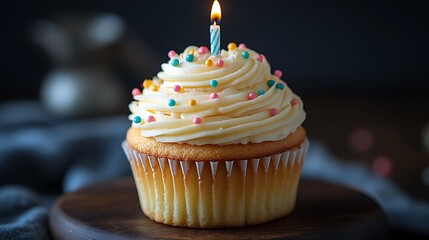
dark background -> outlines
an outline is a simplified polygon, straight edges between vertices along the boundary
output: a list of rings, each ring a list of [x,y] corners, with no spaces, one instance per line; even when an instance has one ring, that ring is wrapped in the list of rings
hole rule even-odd
[[[289,82],[299,94],[328,94],[341,92],[351,94],[425,93],[429,87],[428,74],[428,34],[426,21],[428,10],[422,1],[316,1],[277,1],[271,0],[259,1],[236,0],[221,2],[223,10],[222,29],[222,40],[224,49],[229,41],[244,42],[250,47],[265,54],[275,70],[278,68],[284,71]],[[144,41],[158,53],[163,61],[167,60],[166,54],[171,48],[181,52],[187,45],[208,45],[209,15],[212,0],[164,1],[124,1],[107,0],[68,1],[9,1],[2,3],[0,53],[1,51],[0,96],[1,101],[14,98],[37,98],[39,84],[51,68],[52,62],[30,38],[31,28],[35,21],[58,18],[65,14],[87,15],[99,12],[115,13],[124,19],[131,32]],[[160,71],[158,62],[148,72],[146,76],[124,75],[126,80],[135,83]]]

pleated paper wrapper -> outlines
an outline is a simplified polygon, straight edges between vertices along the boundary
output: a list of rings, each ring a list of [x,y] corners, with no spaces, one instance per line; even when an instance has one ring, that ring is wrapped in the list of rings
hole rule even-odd
[[[142,210],[146,216],[158,222],[170,225],[187,227],[206,228],[237,227],[262,223],[287,215],[292,211],[295,205],[297,191],[302,165],[309,146],[307,138],[298,148],[265,157],[245,160],[223,161],[183,161],[151,156],[135,151],[124,141],[122,146],[130,162]]]

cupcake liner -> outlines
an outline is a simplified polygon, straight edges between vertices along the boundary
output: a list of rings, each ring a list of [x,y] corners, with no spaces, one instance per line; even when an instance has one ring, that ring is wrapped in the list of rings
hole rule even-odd
[[[295,205],[296,195],[302,165],[309,146],[307,138],[298,148],[265,157],[245,160],[223,161],[183,161],[151,156],[135,151],[124,141],[122,147],[130,163],[137,189],[142,210],[150,218],[156,221],[171,225],[180,226],[205,228],[228,227],[236,227],[261,223],[287,215],[292,211]]]

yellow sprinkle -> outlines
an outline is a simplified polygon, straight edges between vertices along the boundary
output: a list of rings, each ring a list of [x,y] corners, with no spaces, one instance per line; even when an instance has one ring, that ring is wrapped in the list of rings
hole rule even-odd
[[[235,50],[237,47],[236,43],[232,42],[230,43],[229,43],[227,47],[229,51]]]
[[[155,85],[151,85],[150,88],[150,90],[154,91],[158,91],[158,86]]]
[[[190,100],[189,101],[189,105],[191,106],[195,106],[197,104],[196,100],[192,99]]]
[[[213,61],[211,59],[207,59],[205,62],[205,65],[209,67],[213,65]]]
[[[152,80],[147,79],[145,80],[144,81],[142,85],[143,85],[143,88],[149,88],[152,84]]]
[[[194,49],[190,49],[188,52],[188,54],[192,54],[193,56],[194,52]]]

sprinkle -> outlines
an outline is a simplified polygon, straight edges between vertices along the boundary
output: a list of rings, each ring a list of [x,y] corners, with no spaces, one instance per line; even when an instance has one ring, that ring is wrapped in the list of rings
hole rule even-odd
[[[141,91],[137,88],[134,88],[132,91],[132,95],[134,96],[141,95]]]
[[[171,58],[172,58],[178,54],[173,50],[170,50],[168,53],[168,57]]]
[[[277,110],[279,109],[274,108],[270,110],[271,117],[272,116],[273,116],[277,115],[279,111]]]
[[[280,78],[284,75],[283,74],[281,70],[275,70],[274,73],[274,75],[278,77],[279,78]]]
[[[142,86],[144,88],[148,88],[152,85],[153,81],[148,79],[147,79],[143,81]]]
[[[151,85],[150,88],[150,90],[154,91],[158,91],[158,86],[155,85]]]
[[[189,51],[188,49],[188,54],[192,54],[192,56],[195,52],[194,49],[190,49]]]
[[[242,43],[240,45],[239,43],[239,48],[242,49],[246,48],[247,47],[246,44]]]
[[[133,120],[133,122],[137,124],[141,123],[141,119],[142,120],[140,116],[135,116]]]
[[[285,87],[283,83],[277,83],[276,86],[277,89],[283,90]]]
[[[298,99],[294,98],[292,98],[291,103],[292,106],[294,106],[299,103]]]
[[[151,115],[147,117],[146,118],[146,122],[149,123],[156,121],[155,117]]]
[[[218,94],[216,93],[212,93],[211,92],[210,97],[211,100],[219,98]]]
[[[266,92],[264,90],[260,89],[260,91],[259,89],[257,93],[258,95],[259,96],[260,96],[264,94]]]
[[[246,59],[249,58],[249,52],[245,51],[242,52],[242,57]]]
[[[236,43],[232,42],[230,43],[229,43],[227,47],[229,51],[232,51],[236,49],[237,47]]]
[[[192,54],[187,54],[185,58],[187,62],[192,62],[194,59],[194,55]]]
[[[210,82],[210,86],[213,87],[217,87],[218,85],[218,81],[216,80],[211,80]]]
[[[252,92],[248,94],[248,100],[252,100],[256,98],[256,94]]]
[[[176,59],[173,59],[170,61],[171,65],[176,67],[177,66],[179,65],[179,60],[175,58]]]
[[[213,65],[213,61],[211,59],[207,59],[205,62],[205,65],[209,67]]]
[[[256,57],[257,61],[262,62],[264,59],[264,55],[262,54],[258,54]]]
[[[190,99],[189,102],[190,107],[191,106],[195,106],[197,103],[195,99]]]
[[[181,86],[179,85],[175,85],[174,84],[173,89],[175,92],[180,92],[181,90]]]
[[[196,117],[193,119],[193,123],[196,124],[201,124],[202,123],[202,119],[198,117]]]
[[[209,50],[206,46],[202,46],[198,49],[198,53],[201,54],[205,54],[209,52]]]
[[[268,87],[272,88],[271,87],[275,84],[275,81],[273,80],[268,80],[267,83]]]
[[[220,59],[216,61],[217,68],[218,67],[220,67],[224,66],[224,60],[222,59]]]
[[[375,174],[382,176],[388,176],[392,171],[393,170],[393,166],[392,162],[390,158],[386,156],[380,156],[376,158],[375,158],[372,165],[372,169]]]
[[[168,102],[168,106],[172,107],[176,105],[176,101],[173,99],[169,99]]]

